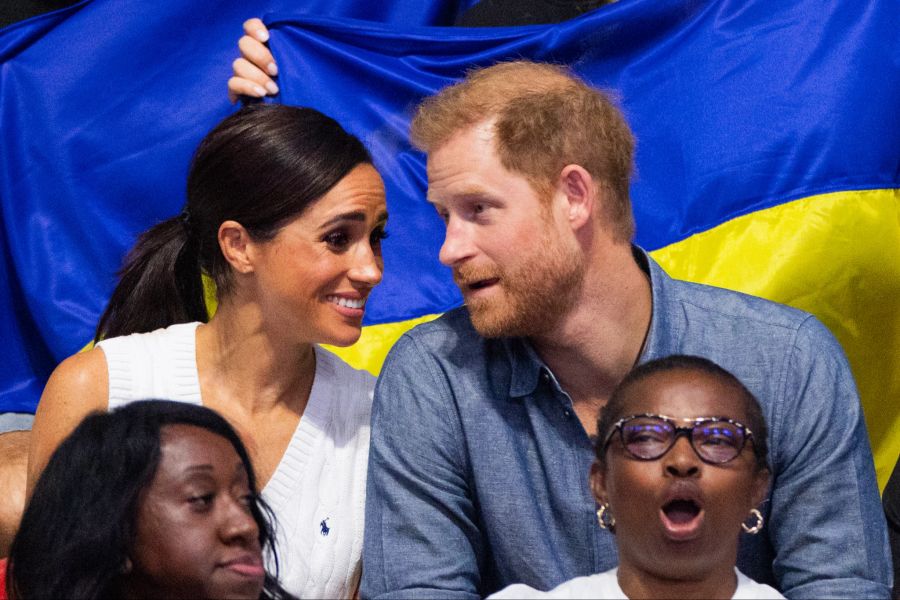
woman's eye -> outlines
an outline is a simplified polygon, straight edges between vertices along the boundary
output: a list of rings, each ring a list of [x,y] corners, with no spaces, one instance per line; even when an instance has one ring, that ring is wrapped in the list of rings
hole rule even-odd
[[[327,245],[335,249],[343,249],[350,243],[350,237],[345,231],[339,230],[327,234],[323,239]]]
[[[197,495],[189,497],[188,502],[195,510],[205,510],[212,506],[214,498],[214,494],[210,493],[210,494]]]
[[[239,500],[242,505],[249,511],[256,502],[256,495],[248,492],[239,496]]]
[[[382,227],[378,227],[374,229],[370,235],[370,244],[374,247],[380,247],[382,241],[389,237],[389,233]]]
[[[710,437],[703,440],[703,445],[709,446],[713,446],[734,445],[734,440],[726,437],[718,436],[720,437]]]
[[[663,441],[658,435],[650,433],[640,433],[632,436],[629,441],[632,443],[644,444],[659,443]]]

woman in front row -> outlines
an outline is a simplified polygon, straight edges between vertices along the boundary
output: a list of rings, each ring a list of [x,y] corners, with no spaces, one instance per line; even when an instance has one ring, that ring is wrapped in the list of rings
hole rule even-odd
[[[316,110],[275,105],[247,106],[224,120],[203,139],[191,163],[184,212],[146,231],[128,256],[118,284],[98,325],[96,348],[66,359],[53,373],[43,393],[34,422],[29,460],[29,481],[32,486],[55,448],[86,414],[151,397],[204,405],[219,412],[238,432],[248,448],[264,497],[277,516],[282,581],[289,592],[302,597],[348,597],[354,595],[360,572],[365,486],[373,376],[353,369],[316,344],[350,345],[359,339],[367,296],[382,277],[381,245],[387,216],[383,183],[361,142]],[[218,307],[212,319],[207,316],[201,273],[208,274],[216,284]]]
[[[765,498],[769,480],[765,422],[757,400],[733,375],[704,358],[677,355],[645,363],[632,371],[615,390],[599,419],[595,461],[589,478],[599,506],[599,525],[615,533],[620,566],[604,573],[573,579],[545,593],[518,583],[499,592],[491,598],[663,598],[684,599],[707,598],[784,598],[775,589],[747,578],[735,568],[740,531],[755,535],[763,527],[763,517],[756,507]]]
[[[54,452],[32,495],[11,548],[6,587],[12,600],[33,600],[54,598],[91,599],[211,598],[290,599],[273,574],[267,573],[262,563],[262,548],[269,548],[273,542],[268,510],[256,493],[254,470],[240,438],[224,419],[209,409],[184,403],[151,401],[134,403],[110,413],[96,413],[88,416]]]

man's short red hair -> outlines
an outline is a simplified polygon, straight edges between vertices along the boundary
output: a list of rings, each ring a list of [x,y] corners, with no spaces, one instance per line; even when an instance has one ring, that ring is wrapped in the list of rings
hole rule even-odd
[[[617,238],[629,242],[635,231],[629,196],[629,186],[633,165],[634,139],[623,115],[606,94],[591,87],[563,66],[525,61],[512,61],[470,71],[463,80],[442,90],[421,103],[411,125],[411,138],[414,145],[425,152],[438,148],[458,132],[486,120],[493,120],[497,154],[505,168],[523,175],[542,194],[554,187],[562,169],[569,164],[580,165],[612,192],[605,208],[609,223]]]

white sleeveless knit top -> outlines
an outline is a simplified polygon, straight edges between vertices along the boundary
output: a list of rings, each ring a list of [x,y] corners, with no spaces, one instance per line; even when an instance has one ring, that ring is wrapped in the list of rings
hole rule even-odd
[[[370,434],[369,423],[375,378],[367,372],[355,370],[331,353],[316,346],[316,372],[308,404],[283,456],[262,495],[277,517],[276,547],[279,561],[279,580],[288,591],[302,598],[348,598],[355,592],[360,573],[367,460]],[[163,399],[202,404],[196,362],[195,334],[198,323],[176,324],[150,333],[110,338],[99,343],[106,357],[109,375],[109,410],[140,399]]]

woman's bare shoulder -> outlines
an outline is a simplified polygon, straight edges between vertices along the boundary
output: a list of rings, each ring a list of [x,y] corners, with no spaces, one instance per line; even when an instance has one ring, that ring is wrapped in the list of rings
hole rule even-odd
[[[108,374],[105,355],[101,349],[96,348],[70,356],[58,365],[51,375],[43,391],[35,416],[32,432],[29,456],[29,483],[31,486],[57,446],[81,421],[87,414],[99,410],[106,410],[108,403]]]

